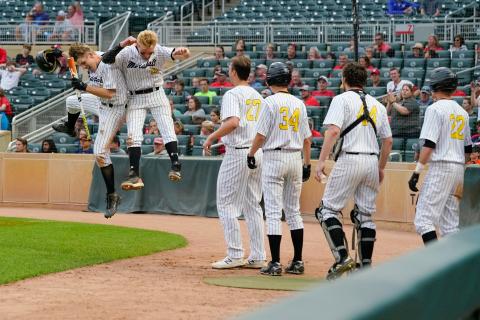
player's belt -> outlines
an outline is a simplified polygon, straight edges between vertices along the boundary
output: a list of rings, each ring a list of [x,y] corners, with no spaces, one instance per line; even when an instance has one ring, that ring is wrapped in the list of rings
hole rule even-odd
[[[289,149],[278,147],[274,149],[268,149],[263,151],[283,151],[294,152],[298,152],[301,150],[297,149]]]
[[[373,153],[359,152],[345,152],[346,154],[355,155],[377,155],[377,153]]]
[[[160,90],[160,87],[151,87],[153,88],[149,88],[141,90],[134,91],[130,91],[128,92],[132,95],[145,94],[152,93],[152,92]]]
[[[247,146],[245,147],[235,147],[233,148],[238,150],[241,149],[248,149],[251,147]]]

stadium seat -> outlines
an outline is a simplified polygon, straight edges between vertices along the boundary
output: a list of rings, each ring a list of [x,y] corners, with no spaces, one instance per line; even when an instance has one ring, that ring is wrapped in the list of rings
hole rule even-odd
[[[214,68],[220,62],[214,59],[199,59],[197,62],[197,67],[202,68]]]
[[[77,140],[76,138],[64,133],[55,133],[52,138],[56,145],[61,144],[73,144],[78,141]],[[93,139],[93,134],[92,137]]]
[[[205,104],[209,104],[209,97],[205,96],[196,96],[202,105]]]
[[[12,96],[14,96],[27,95],[28,93],[27,89],[22,87],[15,87],[7,91],[8,94]]]
[[[452,59],[451,62],[451,68],[471,68],[473,65],[474,64],[472,59],[463,59],[459,58],[461,59]]]
[[[450,59],[446,59],[436,58],[434,59],[427,59],[427,68],[430,69],[441,67],[449,67],[450,61]]]
[[[183,114],[187,110],[187,106],[184,104],[175,104],[174,107]]]
[[[320,104],[320,106],[324,107],[328,107],[330,104],[332,98],[331,97],[321,96],[315,96],[315,98]],[[317,109],[319,108],[314,108]]]
[[[181,116],[176,116],[176,119],[180,120],[183,124],[193,124],[192,120],[192,116],[190,115],[179,115]]]
[[[376,97],[381,96],[386,94],[386,87],[366,87],[365,90],[366,93],[374,97]]]
[[[403,60],[404,59],[398,58],[385,58],[381,60],[381,68],[392,68],[394,67],[398,68],[402,68]]]
[[[334,64],[334,60],[314,60],[312,64],[312,68],[321,69],[329,69],[333,68]]]
[[[28,146],[28,150],[33,153],[40,153],[42,150],[42,144],[36,143],[29,143]]]
[[[317,148],[312,148],[311,150],[311,154],[310,158],[313,159],[318,159],[320,155],[321,150]]]
[[[425,64],[425,59],[421,58],[409,58],[404,60],[404,68],[424,68]]]
[[[187,69],[182,72],[183,77],[204,77],[205,75],[205,70],[203,69]]]
[[[312,140],[312,147],[313,147],[321,149],[323,145],[324,138],[322,137],[313,137]]]
[[[57,150],[60,153],[78,153],[76,152],[80,149],[79,148],[78,144],[56,144]]]
[[[475,53],[472,49],[472,51],[455,51],[451,53],[451,56],[452,60],[455,59],[473,59],[475,55]]]
[[[143,144],[146,145],[153,145],[153,141],[155,137],[157,137],[156,135],[148,134],[144,134],[143,139]]]
[[[393,138],[393,141],[392,150],[401,151],[403,152],[405,149],[405,139],[403,138]]]
[[[190,125],[186,124],[185,126],[184,124],[184,132],[185,134],[194,135],[198,135],[200,132],[200,125],[196,125],[192,124]]]
[[[64,81],[60,80],[53,80],[46,82],[46,86],[50,91],[53,94],[58,94],[66,89],[67,87]]]
[[[38,87],[40,88],[35,88],[28,90],[28,94],[34,99],[34,103],[37,104],[42,102],[46,100],[50,97],[51,94],[49,90],[50,89]]]
[[[141,147],[142,155],[146,155],[153,152],[153,145],[142,145]]]
[[[220,96],[214,96],[212,100],[212,104],[215,105],[221,105],[221,101],[222,97]]]

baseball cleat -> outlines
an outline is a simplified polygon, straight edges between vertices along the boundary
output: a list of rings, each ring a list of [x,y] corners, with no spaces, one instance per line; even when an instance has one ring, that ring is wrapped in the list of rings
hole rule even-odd
[[[287,273],[294,274],[303,274],[304,272],[304,265],[303,261],[295,261],[291,260],[285,269],[286,274]]]
[[[327,280],[333,280],[340,277],[345,273],[346,273],[350,272],[354,270],[356,266],[356,264],[350,257],[346,257],[343,261],[334,263],[332,267],[329,270],[326,277]]]
[[[266,266],[266,261],[264,260],[253,260],[249,259],[249,261],[248,259],[243,267],[246,268],[256,269],[260,269]]]
[[[245,262],[243,258],[239,258],[235,259],[236,258],[231,258],[227,256],[223,259],[213,263],[211,265],[213,269],[227,269],[241,267],[245,265]]]
[[[116,193],[110,193],[112,194],[107,194],[107,202],[106,211],[104,215],[106,219],[111,218],[117,211],[119,203],[120,205],[121,200],[120,196]]]
[[[182,179],[181,172],[181,163],[178,161],[176,161],[172,163],[171,171],[169,173],[169,179],[176,182],[181,180]]]
[[[134,171],[130,171],[128,179],[121,184],[121,188],[126,191],[133,190],[139,190],[143,188],[144,186],[144,184],[141,178],[138,177]]]
[[[57,123],[52,125],[52,127],[55,131],[68,134],[69,135],[72,137],[75,137],[75,133],[73,129],[74,128],[70,128],[67,126],[67,122],[65,121],[66,122]]]
[[[280,263],[278,262],[274,262],[270,261],[267,266],[264,267],[260,269],[260,273],[263,275],[277,276],[281,276],[282,272],[282,267]]]

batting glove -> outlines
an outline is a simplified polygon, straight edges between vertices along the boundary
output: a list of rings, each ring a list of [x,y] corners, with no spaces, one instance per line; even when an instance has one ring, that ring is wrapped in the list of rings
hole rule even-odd
[[[255,157],[253,156],[248,156],[247,154],[247,164],[250,170],[251,169],[255,169],[257,168],[256,163]]]
[[[71,82],[72,86],[74,89],[82,91],[86,91],[87,84],[81,81],[77,78],[72,78]]]
[[[419,178],[419,173],[414,172],[411,177],[408,183],[410,190],[414,192],[418,192],[418,188],[416,186],[418,182]]]
[[[303,168],[302,181],[305,182],[309,180],[311,173],[311,166],[310,164],[308,165],[303,165]]]

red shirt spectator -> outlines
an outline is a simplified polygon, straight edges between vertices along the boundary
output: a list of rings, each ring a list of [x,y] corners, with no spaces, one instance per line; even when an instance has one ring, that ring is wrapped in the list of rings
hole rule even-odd
[[[427,41],[427,45],[424,50],[425,53],[431,50],[435,51],[435,52],[444,50],[440,45],[438,39],[435,35],[429,35]]]
[[[340,54],[339,57],[338,65],[337,65],[332,69],[335,70],[339,70],[343,69],[343,68],[348,62],[348,56],[345,54]]]
[[[289,87],[294,88],[299,88],[303,87],[303,83],[301,79],[300,72],[297,70],[295,69],[292,71],[291,80]]]
[[[381,33],[377,33],[375,36],[375,41],[373,47],[375,52],[387,53],[391,48],[388,44],[384,42],[383,34]]]
[[[5,95],[3,90],[1,88],[0,90],[0,112],[5,112],[5,114],[11,116],[12,114],[12,110],[11,105],[8,99]]]
[[[227,77],[226,73],[222,70],[218,70],[220,71],[215,72],[216,77],[216,81],[210,84],[210,87],[232,87],[235,86],[231,83],[227,81]]]
[[[300,90],[301,96],[303,101],[306,106],[320,106],[319,102],[313,97],[310,94],[308,85],[304,85]]]
[[[313,96],[322,96],[333,97],[335,96],[335,92],[332,91],[327,89],[328,85],[329,85],[328,78],[324,76],[320,76],[317,81],[319,90],[312,91],[311,94]]]
[[[463,91],[458,89],[451,95],[454,96],[462,96],[462,97],[466,96],[466,93]]]
[[[322,134],[318,131],[314,129],[311,129],[312,137],[322,137]]]
[[[0,64],[5,64],[7,61],[7,53],[5,49],[1,48],[0,49]]]

